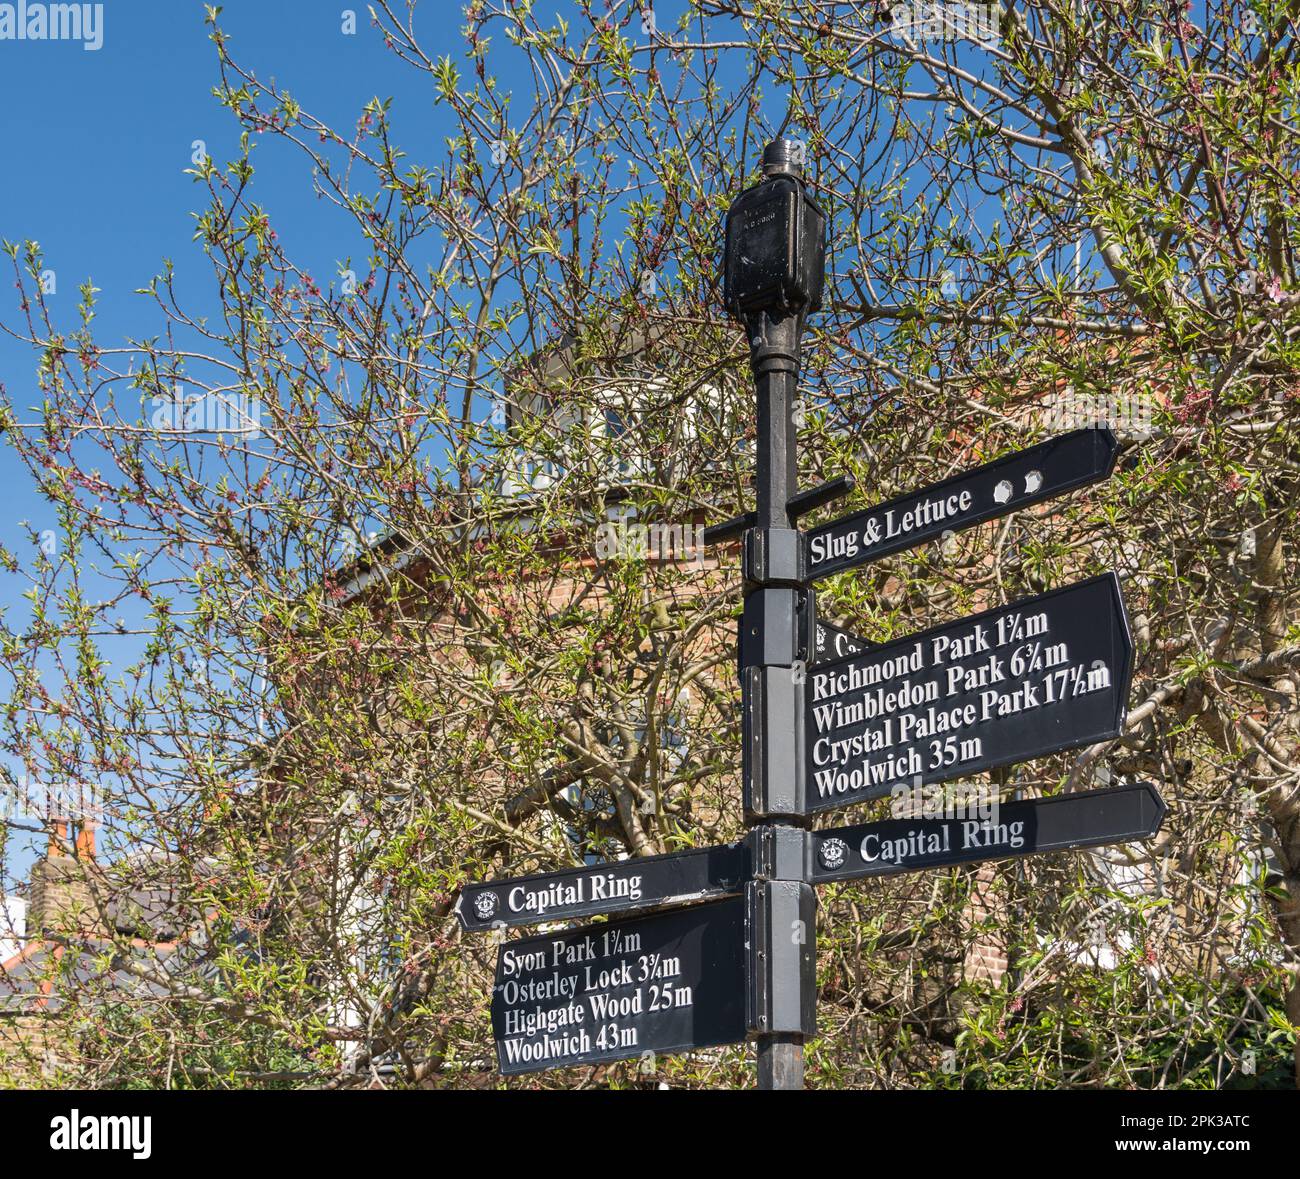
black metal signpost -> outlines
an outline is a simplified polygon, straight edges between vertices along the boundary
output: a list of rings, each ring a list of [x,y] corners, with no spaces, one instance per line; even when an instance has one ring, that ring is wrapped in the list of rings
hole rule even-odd
[[[826,218],[807,194],[792,143],[778,138],[763,153],[764,180],[738,197],[727,216],[724,282],[727,309],[745,325],[757,402],[756,510],[705,531],[709,543],[743,535],[744,605],[737,650],[742,693],[745,842],[466,886],[455,909],[463,929],[475,931],[661,908],[666,912],[505,942],[499,953],[491,1011],[500,1069],[508,1074],[755,1040],[759,1088],[802,1088],[804,1041],[815,1032],[815,885],[1153,837],[1165,806],[1150,784],[1012,803],[981,799],[981,809],[904,818],[813,832],[810,818],[818,812],[970,774],[1114,737],[1122,730],[1133,652],[1117,578],[1110,573],[877,646],[815,618],[813,581],[1103,480],[1113,470],[1118,444],[1109,429],[1078,430],[804,533],[797,518],[854,488],[847,476],[798,491],[794,413],[804,318],[821,307]]]
[[[744,811],[755,841],[754,879],[746,886],[751,938],[749,965],[750,1027],[756,1036],[758,1085],[762,1088],[803,1088],[803,1041],[815,1032],[815,900],[802,851],[807,820],[802,805],[802,771],[792,737],[799,727],[798,688],[811,637],[798,625],[810,596],[801,567],[801,540],[788,506],[798,493],[794,414],[805,317],[820,308],[825,264],[825,216],[807,194],[791,142],[778,138],[763,151],[764,180],[738,197],[726,215],[723,293],[728,310],[742,322],[748,341],[757,402],[756,511],[744,545],[744,596],[739,663],[742,688]]]

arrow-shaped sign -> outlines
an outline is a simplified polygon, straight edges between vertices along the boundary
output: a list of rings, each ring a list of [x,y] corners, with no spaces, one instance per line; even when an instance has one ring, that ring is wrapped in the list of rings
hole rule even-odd
[[[463,929],[470,931],[564,920],[570,918],[688,903],[741,893],[746,869],[746,850],[742,843],[626,860],[511,879],[468,885],[462,890],[454,909]]]
[[[988,521],[1109,477],[1119,450],[1113,431],[1105,427],[1079,429],[863,511],[809,530],[805,535],[807,576],[815,580],[921,544],[938,537]]]
[[[819,883],[895,874],[967,863],[1023,856],[1037,853],[1149,839],[1159,831],[1167,808],[1153,784],[1143,784],[970,809],[970,817],[897,819],[820,831],[813,834],[813,881]]]
[[[1122,729],[1132,665],[1132,646],[1116,575],[1110,573],[872,648],[862,654],[808,669],[805,688],[808,813],[888,795],[897,783],[936,782],[1119,736]]]

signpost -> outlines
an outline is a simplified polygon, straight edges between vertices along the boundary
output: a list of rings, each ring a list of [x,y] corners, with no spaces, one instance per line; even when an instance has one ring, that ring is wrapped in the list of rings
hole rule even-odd
[[[1103,480],[1111,474],[1118,452],[1117,440],[1109,428],[1085,428],[1070,432],[928,487],[806,531],[806,575],[817,580],[943,536],[1058,497],[1067,492]]]
[[[807,677],[805,704],[808,809],[814,812],[881,797],[898,781],[931,782],[978,772],[1118,736],[1122,729],[1132,664],[1132,646],[1116,577],[1107,574],[1055,591],[972,616],[923,633],[878,646],[861,655],[813,667]]]
[[[826,219],[807,193],[792,143],[778,138],[763,153],[764,180],[739,196],[726,217],[725,305],[744,324],[757,400],[756,509],[707,531],[715,542],[743,535],[744,606],[737,650],[742,691],[745,842],[466,886],[454,909],[464,930],[475,931],[674,906],[661,913],[518,939],[500,947],[491,1012],[500,1070],[508,1074],[755,1040],[759,1088],[802,1088],[804,1042],[816,1029],[814,885],[1153,837],[1164,817],[1164,804],[1151,784],[1003,804],[995,796],[970,809],[812,832],[811,815],[912,787],[911,805],[934,798],[918,787],[1113,738],[1121,732],[1134,655],[1118,581],[1112,572],[878,646],[815,618],[814,581],[1104,479],[1115,466],[1118,444],[1108,429],[1081,429],[803,533],[796,526],[799,516],[853,489],[845,476],[800,492],[797,486],[795,408],[804,318],[821,307]]]
[[[746,1038],[745,961],[745,902],[739,897],[660,915],[587,926],[570,932],[539,935],[505,943],[499,953],[490,1014],[501,1073],[517,1074],[546,1068],[605,1062],[643,1055],[734,1043]]]
[[[985,815],[975,808],[950,818],[897,819],[814,832],[812,878],[818,884],[908,872],[1057,851],[1149,839],[1158,832],[1167,808],[1151,783],[1040,799],[998,804]]]

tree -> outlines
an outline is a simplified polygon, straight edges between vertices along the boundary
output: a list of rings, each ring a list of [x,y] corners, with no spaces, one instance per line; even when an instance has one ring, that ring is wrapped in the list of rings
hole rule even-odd
[[[111,846],[164,848],[171,876],[205,916],[204,971],[136,1012],[149,1034],[106,1018],[81,1045],[82,1080],[112,1084],[123,1064],[162,1079],[161,1047],[205,1012],[250,1034],[247,1074],[332,1083],[493,1084],[485,1012],[493,946],[458,937],[448,910],[466,880],[725,839],[740,832],[738,692],[730,661],[739,586],[735,559],[664,551],[657,525],[684,530],[747,508],[753,432],[743,342],[719,306],[720,219],[779,124],[799,139],[832,231],[827,303],[805,348],[804,483],[852,471],[866,504],[1099,415],[1118,424],[1127,446],[1119,475],[1103,488],[826,582],[818,610],[877,640],[1111,567],[1121,572],[1139,659],[1124,739],[1017,768],[1001,784],[1033,794],[1134,775],[1156,778],[1172,808],[1165,841],[1130,865],[1085,855],[828,891],[820,921],[821,1026],[812,1084],[1205,1085],[1274,1081],[1295,1049],[1300,931],[1296,572],[1295,6],[1264,3],[1201,11],[1147,3],[865,6],[697,1],[671,30],[640,4],[578,5],[561,21],[474,0],[459,51],[438,56],[436,26],[377,4],[376,22],[398,62],[425,74],[457,129],[435,157],[407,155],[392,138],[390,103],[376,97],[346,135],[244,67],[211,10],[222,103],[246,130],[239,159],[195,167],[209,201],[197,227],[220,290],[219,316],[181,307],[169,267],[154,284],[160,330],[115,347],[96,339],[89,283],[77,324],[59,324],[40,291],[37,249],[10,246],[23,304],[10,326],[37,349],[43,406],[5,405],[5,433],[60,517],[59,553],[8,563],[32,583],[32,617],[6,631],[6,753],[34,779],[97,783]],[[368,252],[326,284],[294,264],[256,196],[254,145],[286,143]],[[741,1051],[653,1064],[679,1084],[742,1082]],[[970,946],[991,939],[1006,946],[1011,970],[993,983],[962,970]],[[636,1083],[645,1065],[537,1077],[541,1084]],[[141,644],[129,668],[109,654],[116,618]],[[139,870],[116,858],[113,889]]]

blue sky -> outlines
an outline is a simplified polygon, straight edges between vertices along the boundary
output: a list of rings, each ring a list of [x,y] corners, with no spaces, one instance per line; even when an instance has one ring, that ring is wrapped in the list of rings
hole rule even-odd
[[[53,306],[71,315],[77,305],[79,284],[89,277],[100,290],[96,332],[104,343],[147,333],[162,325],[146,298],[133,293],[159,271],[163,258],[175,260],[182,293],[210,305],[211,269],[193,239],[193,212],[202,207],[206,191],[187,175],[195,140],[202,140],[216,162],[235,156],[239,129],[210,93],[219,76],[201,4],[192,0],[104,0],[102,48],[90,52],[78,43],[0,41],[0,101],[5,112],[5,181],[0,186],[0,238],[39,241],[58,286]],[[236,0],[225,5],[222,20],[241,59],[276,76],[325,118],[350,125],[379,86],[400,96],[404,126],[423,118],[433,143],[439,135],[432,97],[409,70],[397,70],[360,4],[355,36],[341,33],[342,3],[313,0],[274,3]],[[338,224],[327,208],[312,198],[302,164],[267,143],[255,153],[257,197],[267,205],[283,238],[313,260],[322,276],[331,274],[353,243],[331,241]],[[7,449],[0,451],[0,470],[9,508],[0,521],[0,536],[6,544],[24,542],[16,521],[28,514],[35,525],[42,509]],[[4,336],[0,341],[0,377],[20,406],[35,403],[32,352]],[[0,301],[0,321],[13,319],[17,296],[7,275]],[[455,26],[446,25],[447,49],[455,46]]]
[[[193,213],[205,204],[206,190],[185,174],[198,139],[218,164],[237,155],[238,126],[210,93],[219,80],[216,54],[199,0],[103,0],[102,46],[94,51],[75,41],[0,40],[0,109],[4,110],[3,181],[0,185],[0,239],[38,241],[57,283],[52,307],[72,325],[81,283],[90,278],[98,289],[97,337],[106,346],[155,332],[163,323],[147,298],[136,294],[170,257],[175,263],[179,289],[199,309],[213,307],[211,267],[193,239]],[[435,156],[447,127],[427,80],[394,62],[361,4],[351,0],[228,0],[220,18],[238,61],[288,87],[304,105],[335,126],[351,127],[373,95],[394,96],[394,128],[413,153],[424,140]],[[339,216],[312,196],[303,160],[270,141],[254,152],[256,198],[267,207],[285,245],[323,279],[334,276],[343,257],[357,253],[355,241],[339,240]],[[52,509],[37,496],[9,448],[0,446],[0,480],[6,503],[0,518],[0,541],[26,561],[32,554],[24,519],[36,530],[56,527]],[[19,407],[37,404],[32,352],[0,334],[0,378]],[[459,4],[425,5],[417,25],[430,48],[459,55],[463,50]],[[26,615],[23,577],[0,575],[0,605],[14,626]],[[0,322],[15,322],[18,295],[8,274],[0,283]],[[30,863],[31,849],[14,846],[2,877],[22,879]],[[344,33],[344,11],[356,11],[355,34]],[[121,650],[116,657],[128,662],[135,650]]]

